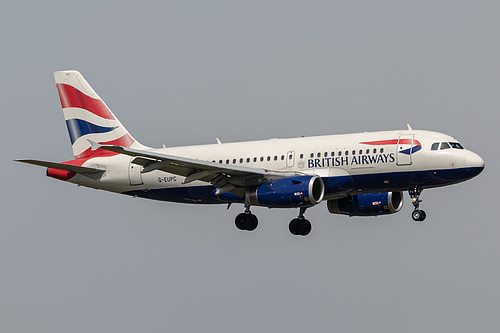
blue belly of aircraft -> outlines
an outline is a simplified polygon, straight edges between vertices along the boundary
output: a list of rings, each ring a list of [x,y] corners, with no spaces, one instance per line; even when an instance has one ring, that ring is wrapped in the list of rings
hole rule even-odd
[[[423,189],[452,184],[461,182],[472,178],[481,172],[483,168],[463,168],[459,169],[436,170],[412,172],[399,172],[350,176],[332,177],[323,178],[325,186],[325,197],[338,194],[349,194],[372,193],[395,191],[405,191],[412,187],[417,186]],[[222,200],[214,194],[215,188],[211,185],[197,186],[156,189],[139,190],[124,192],[123,194],[156,200],[184,203],[210,204],[233,203],[244,203],[244,198],[228,193]]]

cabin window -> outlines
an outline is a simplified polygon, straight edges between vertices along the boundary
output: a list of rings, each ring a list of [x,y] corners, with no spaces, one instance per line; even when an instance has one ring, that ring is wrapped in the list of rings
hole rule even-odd
[[[245,159],[241,158],[240,157],[240,161],[238,162],[243,163],[243,160]]]
[[[250,163],[250,158],[247,158],[246,161],[248,163]]]
[[[253,162],[257,162],[257,157],[254,157],[253,160]]]
[[[338,153],[338,156],[342,156],[342,152],[340,150]]]
[[[224,162],[221,160],[219,160],[219,163],[222,164]]]
[[[439,148],[440,143],[438,142],[434,143],[433,143],[431,147],[431,150],[438,150]]]
[[[228,158],[226,161],[226,164],[230,164],[228,163],[230,162]]]
[[[335,152],[333,150],[331,153],[332,158],[333,157],[335,156]]]
[[[383,153],[384,152],[384,148],[381,148],[380,151],[380,153]]]
[[[274,156],[274,161],[277,161],[278,157],[276,156]]]
[[[348,156],[349,155],[349,151],[345,151],[345,156]]]
[[[324,154],[324,157],[328,157],[328,153],[326,151]]]
[[[281,160],[284,160],[285,157],[283,156],[285,155],[281,155]]]
[[[360,149],[359,152],[360,156],[361,155],[363,154],[363,150]]]
[[[290,161],[293,157],[293,154],[289,154],[288,158]]]
[[[310,155],[310,158],[314,158],[314,154],[312,152]]]
[[[373,154],[376,154],[377,153],[377,149],[375,149],[377,148],[373,149]]]
[[[267,158],[267,161],[270,161],[271,159],[271,157],[269,155]]]
[[[236,164],[236,159],[233,159],[233,164]]]
[[[303,159],[304,155],[302,154],[300,154],[300,159]]]
[[[321,153],[319,151],[317,154],[318,159],[320,156],[321,158]]]
[[[260,158],[261,163],[262,162],[264,161],[264,157],[262,155]]]
[[[441,148],[439,149],[443,150],[445,149],[449,149],[451,148],[449,144],[447,143],[449,142],[442,142],[441,144]]]
[[[368,149],[366,149],[366,154],[369,154],[370,152],[370,150]]]
[[[356,153],[356,151],[354,150],[352,150],[352,155],[355,155]]]

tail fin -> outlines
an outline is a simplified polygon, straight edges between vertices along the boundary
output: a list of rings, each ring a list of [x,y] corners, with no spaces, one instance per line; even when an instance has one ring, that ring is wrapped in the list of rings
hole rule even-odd
[[[136,147],[138,148],[142,146],[134,139],[78,71],[70,70],[68,71],[60,71],[54,72],[54,76],[71,142],[73,151],[75,158],[84,158],[90,156],[92,152],[90,140],[105,145],[119,145],[125,147]]]

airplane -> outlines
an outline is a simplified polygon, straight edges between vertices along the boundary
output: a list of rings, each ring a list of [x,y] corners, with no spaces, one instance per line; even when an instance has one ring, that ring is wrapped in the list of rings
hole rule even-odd
[[[480,156],[464,147],[453,137],[437,132],[412,129],[409,124],[405,130],[400,130],[228,143],[223,143],[217,138],[216,143],[192,146],[153,148],[147,147],[136,141],[77,70],[54,71],[55,79],[75,159],[60,163],[30,159],[19,159],[15,161],[46,167],[48,176],[59,180],[136,197],[165,201],[196,204],[244,204],[244,211],[236,216],[235,225],[239,230],[254,231],[258,225],[258,219],[250,210],[253,205],[271,208],[299,208],[299,214],[289,222],[289,230],[293,235],[306,236],[311,232],[312,225],[305,217],[306,210],[325,201],[330,213],[352,216],[376,216],[399,212],[403,205],[403,192],[408,191],[413,207],[412,220],[423,223],[427,215],[420,207],[422,190],[455,184],[471,179],[481,173],[486,164]]]

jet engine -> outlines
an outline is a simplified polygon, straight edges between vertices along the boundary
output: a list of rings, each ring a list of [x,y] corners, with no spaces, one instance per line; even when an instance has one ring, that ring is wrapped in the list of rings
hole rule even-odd
[[[287,177],[269,181],[249,191],[248,193],[251,205],[262,206],[273,208],[283,208],[305,206],[312,206],[318,204],[323,199],[324,193],[324,184],[320,176],[315,175],[313,176],[307,176]]]
[[[403,207],[403,197],[402,192],[386,192],[388,193],[361,194],[349,196],[339,199],[327,201],[327,206],[330,213],[335,214],[342,214],[352,216],[372,216],[392,214],[398,212]]]

